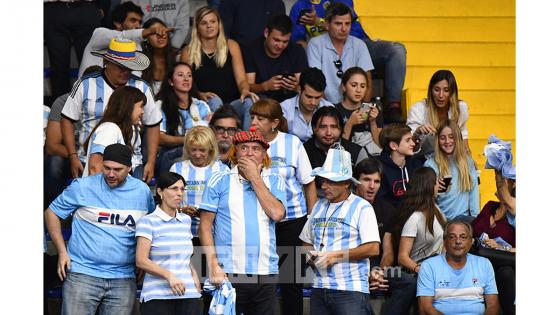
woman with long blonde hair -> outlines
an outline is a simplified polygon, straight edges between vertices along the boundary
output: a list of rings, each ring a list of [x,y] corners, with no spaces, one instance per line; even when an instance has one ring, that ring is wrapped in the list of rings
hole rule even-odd
[[[439,207],[448,220],[454,219],[459,217],[470,222],[478,213],[480,208],[478,176],[474,161],[469,154],[464,144],[459,126],[454,121],[443,121],[437,127],[435,136],[437,143],[434,150],[434,154],[430,155],[424,165],[430,167],[437,173],[441,185],[445,185],[443,179],[451,177],[450,183],[445,188],[441,190],[436,200]]]
[[[440,122],[448,120],[455,122],[459,126],[464,144],[468,152],[470,152],[468,145],[468,132],[466,124],[469,116],[467,103],[459,99],[457,82],[452,72],[448,70],[438,70],[432,76],[428,88],[427,98],[413,104],[408,114],[407,123],[411,128],[413,133],[413,138],[417,144],[416,152],[422,155],[426,155],[433,152],[435,147],[435,138],[436,128]]]
[[[239,45],[236,41],[226,38],[221,20],[217,10],[205,5],[196,11],[191,34],[191,41],[181,54],[181,61],[188,63],[193,69],[193,77],[199,92],[199,98],[207,102],[213,112],[224,103],[230,103],[244,120],[244,126],[248,127],[250,120],[249,109],[253,102],[258,101],[258,96],[250,91],[246,75],[241,52]]]

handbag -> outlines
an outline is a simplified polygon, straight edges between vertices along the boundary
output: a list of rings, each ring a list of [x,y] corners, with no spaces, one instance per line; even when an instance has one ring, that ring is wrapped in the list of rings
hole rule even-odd
[[[515,268],[515,253],[510,252],[506,251],[483,247],[478,239],[475,238],[473,245],[470,251],[471,254],[483,257],[489,259],[493,266],[496,268],[503,266],[510,266]]]

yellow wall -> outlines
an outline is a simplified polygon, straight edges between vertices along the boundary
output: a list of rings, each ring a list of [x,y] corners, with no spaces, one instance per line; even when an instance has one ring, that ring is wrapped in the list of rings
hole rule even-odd
[[[437,69],[449,69],[455,74],[459,88],[459,97],[468,103],[470,116],[467,124],[469,131],[469,142],[475,161],[482,171],[481,180],[481,207],[490,199],[496,200],[493,171],[483,169],[485,158],[481,153],[489,135],[493,133],[504,140],[513,142],[513,150],[515,155],[515,0],[473,0],[465,1],[417,0],[392,0],[388,1],[354,0],[355,8],[366,31],[372,39],[379,38],[403,43],[407,49],[407,70],[405,83],[406,95],[404,102],[408,106],[426,96],[428,83],[431,76]]]

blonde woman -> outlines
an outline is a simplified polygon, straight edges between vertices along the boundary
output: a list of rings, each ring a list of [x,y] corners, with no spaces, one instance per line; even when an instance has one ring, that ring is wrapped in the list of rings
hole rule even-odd
[[[249,109],[253,102],[258,101],[258,96],[250,91],[246,75],[240,48],[238,43],[230,39],[226,39],[224,30],[217,9],[205,6],[197,10],[195,14],[194,25],[191,32],[191,41],[181,54],[181,61],[188,63],[193,69],[193,77],[199,92],[199,98],[209,103],[212,112],[225,103],[230,103],[244,120],[244,126],[250,124]]]
[[[448,70],[438,70],[433,74],[428,87],[428,93],[427,98],[417,102],[412,106],[408,114],[407,124],[412,129],[414,141],[419,144],[415,150],[422,155],[426,155],[433,152],[435,147],[435,139],[436,127],[443,121],[450,120],[454,122],[459,126],[464,144],[468,152],[470,153],[468,145],[468,132],[466,124],[469,116],[467,103],[458,98],[458,89],[456,80],[452,72]]]
[[[478,213],[480,209],[478,178],[477,171],[473,160],[468,153],[464,144],[460,129],[456,123],[452,121],[444,121],[437,126],[436,135],[437,144],[435,147],[434,154],[430,155],[424,165],[430,167],[437,173],[440,185],[445,185],[443,178],[451,176],[450,184],[445,189],[441,189],[436,201],[447,220],[456,219],[462,219],[470,222]]]
[[[186,190],[183,199],[183,211],[192,217],[191,231],[194,238],[195,245],[198,245],[198,238],[199,214],[198,210],[207,181],[211,176],[215,172],[228,170],[228,166],[217,160],[218,152],[217,142],[215,138],[214,133],[209,127],[203,126],[197,126],[190,129],[185,136],[183,148],[183,160],[172,165],[169,171],[177,173],[183,176],[186,181]]]

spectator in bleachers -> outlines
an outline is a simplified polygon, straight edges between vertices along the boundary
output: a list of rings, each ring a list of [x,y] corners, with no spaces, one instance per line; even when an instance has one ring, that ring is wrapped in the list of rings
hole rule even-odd
[[[413,104],[409,111],[406,124],[409,125],[413,133],[414,141],[418,144],[416,150],[417,154],[424,156],[434,151],[436,128],[442,120],[450,120],[454,122],[459,126],[465,147],[470,155],[470,150],[468,144],[468,139],[467,120],[469,116],[467,103],[459,99],[457,82],[452,72],[448,70],[438,70],[431,77],[428,88],[427,98]]]
[[[332,106],[332,104],[323,98],[326,85],[326,81],[322,71],[316,68],[307,68],[300,73],[299,84],[300,89],[298,94],[292,98],[285,100],[281,103],[283,113],[288,125],[288,132],[298,137],[303,143],[313,136],[313,128],[311,124],[312,117],[317,110],[324,106]]]
[[[184,138],[184,142],[182,160],[173,164],[168,170],[176,173],[183,176],[186,180],[186,191],[183,197],[182,211],[191,217],[191,229],[194,245],[200,245],[198,234],[198,228],[200,220],[199,208],[206,185],[212,174],[229,170],[228,167],[216,159],[218,152],[216,140],[213,132],[209,127],[203,126],[197,126],[190,129],[186,134]],[[163,174],[166,170],[161,170]]]
[[[385,120],[387,123],[394,122],[401,117],[400,111],[401,95],[406,73],[406,49],[402,43],[377,39],[371,40],[363,28],[356,13],[352,0],[297,0],[292,7],[290,11],[290,16],[294,25],[292,36],[292,40],[306,47],[308,40],[325,32],[326,31],[325,20],[325,14],[330,5],[337,2],[346,4],[352,11],[352,21],[350,31],[350,35],[354,36],[364,41],[371,57],[374,67],[377,71],[383,71],[384,81],[384,103],[388,105],[385,109]]]
[[[270,172],[278,175],[284,179],[286,184],[286,215],[282,222],[276,223],[276,245],[288,247],[300,246],[299,234],[305,224],[307,217],[316,201],[317,196],[314,178],[311,174],[312,169],[306,152],[300,140],[295,136],[287,133],[287,124],[282,112],[282,108],[278,102],[272,99],[266,99],[255,102],[250,111],[252,119],[251,128],[255,128],[258,133],[262,134],[270,146],[267,151],[271,161]],[[295,247],[290,253],[288,264],[295,268],[289,268],[290,274],[281,275],[287,281],[293,279],[294,283],[281,283],[282,301],[283,314],[303,314],[303,301],[302,284],[296,282],[295,271],[296,262],[295,258],[296,254]]]
[[[488,201],[472,223],[475,237],[479,239],[482,233],[488,234],[488,240],[484,241],[485,245],[493,249],[500,250],[504,250],[515,253],[516,249],[516,230],[514,225],[510,223],[509,217],[512,213],[515,218],[515,181],[504,178],[500,171],[495,170],[496,192],[499,202],[493,201]],[[513,263],[509,264],[503,263],[496,260],[491,260],[494,269],[499,295],[499,300],[502,312],[506,315],[515,314],[516,279],[515,270],[515,257],[513,257]],[[496,242],[497,237],[511,245],[511,248],[504,247]]]
[[[478,174],[472,157],[468,154],[466,146],[464,145],[460,130],[456,123],[452,121],[442,121],[437,127],[435,135],[435,147],[434,154],[429,155],[424,165],[433,168],[438,177],[440,185],[447,188],[438,194],[436,202],[448,221],[456,218],[470,223],[479,212],[480,208]],[[451,177],[451,180],[446,187],[443,179]]]
[[[227,37],[232,39],[241,44],[247,44],[261,36],[269,17],[274,14],[284,14],[286,11],[284,1],[280,0],[220,0],[219,8],[219,12],[222,17],[224,30]]]
[[[445,223],[445,218],[436,205],[435,198],[439,187],[435,172],[431,168],[421,167],[412,174],[410,188],[405,194],[402,202],[398,207],[398,213],[390,230],[394,253],[396,253],[397,262],[401,269],[400,274],[392,275],[388,278],[391,290],[391,296],[384,304],[382,308],[382,314],[406,314],[412,304],[416,308],[416,280],[422,262],[426,259],[441,253],[443,249],[443,227]]]
[[[243,126],[246,130],[250,124],[249,109],[253,102],[258,100],[258,96],[251,92],[244,68],[243,59],[239,45],[236,41],[226,38],[222,23],[217,10],[206,6],[198,9],[195,14],[194,23],[191,33],[191,41],[181,54],[181,61],[188,63],[193,69],[193,76],[201,100],[208,102],[212,112],[225,103],[230,103],[236,110],[239,116],[243,121]]]
[[[142,78],[147,81],[152,89],[153,93],[157,95],[165,78],[167,71],[175,64],[177,57],[170,44],[167,32],[162,34],[153,34],[148,36],[142,43],[142,51],[147,55],[150,60],[150,65],[142,73]],[[153,25],[157,25],[156,28],[166,28],[165,22],[157,18],[151,18],[143,24],[143,29],[149,29]]]
[[[158,18],[166,25],[173,29],[173,33],[169,34],[171,47],[173,51],[176,52],[185,44],[189,33],[190,8],[189,4],[189,0],[132,0],[144,11],[144,17],[146,20],[154,18]]]
[[[350,154],[341,148],[329,149],[327,158],[323,166],[313,170],[312,174],[318,177],[323,177],[322,187],[325,192],[325,198],[321,198],[315,205],[300,235],[303,245],[307,247],[307,262],[315,271],[314,280],[310,303],[311,314],[327,314],[340,315],[351,314],[368,315],[372,314],[371,306],[369,298],[369,287],[368,282],[370,267],[369,258],[378,255],[380,239],[378,233],[375,213],[370,203],[351,192],[351,185],[360,183],[352,177],[352,171],[350,161]]]
[[[232,167],[229,155],[229,151],[233,143],[232,143],[234,134],[240,129],[241,123],[233,107],[228,104],[225,104],[214,113],[209,123],[209,125],[214,132],[217,141],[218,149],[218,157],[221,162],[230,168]]]
[[[84,57],[80,64],[79,72],[79,76],[82,76],[86,68],[93,65],[103,66],[103,58],[91,53],[93,52],[107,49],[112,38],[121,38],[128,39],[136,43],[136,51],[141,51],[142,47],[141,42],[149,36],[155,34],[163,36],[172,31],[156,23],[149,28],[145,29],[140,28],[143,15],[142,9],[130,1],[127,1],[117,6],[113,12],[112,18],[114,27],[114,30],[101,27],[95,29],[84,50]],[[141,77],[141,70],[136,70],[134,74]]]
[[[310,160],[312,168],[321,167],[324,163],[329,149],[334,146],[341,145],[346,151],[350,153],[352,167],[367,156],[363,148],[356,144],[342,138],[342,117],[339,111],[332,106],[325,106],[318,109],[313,115],[311,122],[313,129],[313,136],[304,143],[304,147]],[[321,187],[321,178],[316,178],[316,187],[319,197],[324,197]]]
[[[59,255],[57,270],[59,278],[63,280],[62,299],[62,314],[81,314],[94,315],[99,310],[101,314],[132,314],[136,296],[135,253],[136,242],[135,237],[136,222],[143,216],[155,209],[154,199],[148,186],[143,182],[129,175],[131,168],[132,151],[125,144],[111,144],[103,152],[103,173],[74,180],[50,205],[45,211],[45,219],[48,231]],[[76,218],[72,222],[72,231],[67,250],[61,231],[61,221],[72,215]]]
[[[61,121],[62,134],[64,143],[67,149],[71,167],[71,176],[75,178],[83,171],[83,165],[86,161],[86,155],[83,146],[92,129],[100,119],[111,95],[116,88],[123,86],[129,86],[136,87],[146,95],[146,100],[142,121],[147,137],[147,154],[142,156],[145,158],[142,179],[148,183],[153,177],[159,140],[159,124],[161,120],[161,113],[155,105],[152,92],[148,83],[130,73],[135,70],[142,71],[149,65],[149,60],[143,53],[135,51],[136,45],[133,41],[112,39],[108,50],[92,53],[104,58],[104,68],[102,72],[97,72],[82,78],[76,83],[62,110],[63,119]],[[73,123],[78,121],[81,125],[79,132],[79,144],[77,153],[74,138],[74,127]]]
[[[103,166],[103,153],[106,147],[111,144],[116,143],[124,144],[130,148],[133,153],[131,171],[133,176],[140,179],[143,174],[142,163],[141,143],[139,125],[141,119],[144,112],[144,107],[146,103],[146,97],[141,91],[136,88],[128,86],[124,86],[117,89],[112,93],[102,117],[92,130],[85,142],[84,146],[84,150],[87,154],[86,163],[83,174],[84,177],[102,172]]]
[[[462,221],[451,221],[445,226],[444,239],[445,253],[426,260],[421,266],[418,278],[417,294],[420,314],[475,314],[496,315],[500,314],[498,299],[498,291],[494,277],[494,273],[488,259],[469,254],[473,241],[473,232],[470,224]]]
[[[53,103],[50,109],[46,131],[44,159],[44,170],[43,174],[44,178],[44,207],[46,208],[54,198],[61,193],[66,185],[67,179],[71,178],[68,151],[63,143],[61,127],[61,113],[69,94],[69,92],[58,97]],[[103,70],[98,66],[92,66],[84,71],[84,76]],[[75,124],[75,131],[80,129],[79,124]],[[78,139],[76,135],[75,141]]]
[[[371,72],[374,67],[366,45],[362,40],[350,34],[350,30],[352,21],[352,10],[346,5],[342,3],[335,3],[330,5],[325,14],[325,18],[328,31],[311,39],[309,42],[306,50],[308,61],[310,67],[316,67],[322,70],[326,77],[327,86],[325,91],[326,99],[334,104],[342,102],[343,96],[340,90],[341,81],[344,71],[352,67],[359,67],[367,72],[367,81],[371,85],[372,79]],[[363,100],[370,102],[372,94],[372,89],[367,89]]]
[[[352,67],[345,71],[341,79],[341,86],[343,93],[343,98],[341,102],[334,105],[342,114],[344,125],[342,137],[345,139],[362,146],[370,157],[378,155],[381,151],[379,137],[383,127],[383,116],[379,109],[370,103],[365,104],[365,96],[368,90],[369,84],[366,72],[362,69],[358,67]]]
[[[161,108],[162,116],[162,121],[160,125],[160,148],[158,156],[157,171],[162,172],[168,171],[170,166],[180,157],[183,151],[184,136],[189,129],[195,126],[208,126],[208,123],[212,116],[212,113],[207,103],[201,100],[192,97],[193,80],[191,67],[187,64],[182,62],[178,62],[171,68],[168,71],[160,92],[157,96],[156,106]]]
[[[262,97],[272,98],[279,102],[281,102],[296,95],[297,91],[300,74],[303,70],[307,68],[307,58],[304,49],[300,46],[294,43],[290,42],[290,38],[292,29],[292,23],[289,17],[284,14],[276,14],[270,16],[265,28],[264,29],[264,35],[247,44],[242,46],[243,57],[248,80],[251,91]]]
[[[409,127],[404,124],[390,124],[384,128],[380,136],[380,140],[383,150],[378,158],[382,165],[384,176],[383,175],[380,191],[382,196],[396,208],[409,188],[410,175],[418,168],[422,166],[422,162],[420,159],[413,157],[413,153],[415,145],[412,139],[412,134]]]
[[[140,310],[142,315],[172,315],[176,314],[191,315],[200,315],[200,304],[201,290],[199,278],[191,260],[194,251],[191,230],[191,218],[180,211],[184,195],[188,193],[186,181],[181,175],[173,172],[167,172],[158,177],[156,188],[156,195],[157,205],[155,211],[139,219],[136,230],[136,266],[146,272],[140,297]]]
[[[101,10],[97,8],[96,4],[94,0],[44,0],[44,35],[45,43],[49,56],[51,71],[51,94],[53,99],[69,91],[70,89],[70,73],[71,47],[74,46],[78,63],[80,63],[84,54],[89,55],[85,48],[96,27],[100,26],[101,20]]]
[[[283,178],[268,171],[271,161],[266,151],[269,145],[262,135],[256,132],[240,131],[234,135],[231,157],[234,166],[231,171],[216,173],[209,179],[200,204],[200,222],[199,234],[207,258],[210,282],[215,285],[220,285],[229,277],[236,291],[236,313],[273,315],[276,302],[276,284],[278,280],[279,258],[276,249],[275,224],[283,219],[286,213],[286,185]]]
[[[383,174],[381,165],[379,161],[374,159],[369,158],[361,161],[354,167],[353,177],[361,183],[355,186],[355,194],[363,198],[371,204],[376,214],[377,224],[380,238],[383,242],[385,241],[384,236],[386,231],[390,233],[389,227],[390,228],[394,219],[397,214],[395,207],[386,201],[380,196],[379,191]],[[381,254],[384,248],[382,247]]]

